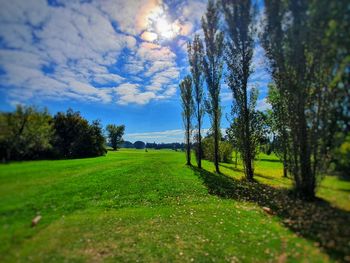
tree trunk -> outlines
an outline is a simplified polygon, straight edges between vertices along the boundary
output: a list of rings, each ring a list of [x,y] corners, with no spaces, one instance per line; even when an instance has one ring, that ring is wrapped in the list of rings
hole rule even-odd
[[[198,116],[198,158],[197,156],[198,160],[198,168],[201,169],[202,150],[201,137],[201,125],[200,110],[200,106],[198,103],[198,114],[197,112]]]
[[[186,154],[186,158],[187,160],[186,165],[191,165],[191,154],[190,137],[190,120],[191,119],[187,118],[186,137],[186,143],[187,141],[186,149],[187,147]]]
[[[215,126],[214,133],[214,157],[215,169],[217,173],[220,173],[219,166],[219,141],[218,122],[218,118],[217,114],[216,114],[214,122],[214,128]]]
[[[287,158],[287,154],[284,148],[283,157],[283,177],[287,178],[288,177],[287,160],[286,162]]]
[[[245,138],[243,138],[245,147],[245,164],[246,174],[246,178],[251,181],[253,180],[253,176],[252,159],[251,152],[250,133],[250,129],[249,125],[250,125],[249,117],[248,104],[247,99],[248,101],[247,92],[247,86],[245,86],[245,92],[244,97],[245,95],[244,108],[244,112],[245,134]]]
[[[283,177],[287,178],[288,177],[288,173],[286,164],[284,161],[283,168]]]
[[[238,154],[236,149],[235,151],[235,168],[237,168],[238,160]]]
[[[311,171],[311,161],[309,143],[308,139],[306,119],[303,104],[300,107],[299,112],[300,128],[299,126],[300,131],[299,136],[300,134],[299,142],[300,140],[300,172],[302,181],[300,190],[302,195],[307,199],[313,199],[315,196],[315,175]]]

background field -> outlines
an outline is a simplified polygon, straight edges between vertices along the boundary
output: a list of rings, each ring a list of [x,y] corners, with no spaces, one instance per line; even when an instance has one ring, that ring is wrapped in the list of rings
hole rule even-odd
[[[0,262],[20,261],[69,262],[125,261],[162,262],[171,261],[234,261],[258,262],[263,261],[295,262],[304,261],[320,262],[350,260],[349,226],[350,218],[350,182],[336,177],[326,177],[318,189],[319,200],[313,203],[304,203],[294,198],[289,192],[291,181],[282,177],[282,164],[273,156],[261,155],[256,165],[256,183],[249,183],[240,179],[243,175],[240,164],[236,169],[233,164],[221,164],[222,175],[213,174],[214,167],[210,162],[204,162],[204,171],[184,166],[184,153],[165,150],[153,151],[122,150],[117,152],[110,152],[104,157],[56,161],[37,161],[0,165]],[[38,214],[42,215],[42,219],[36,227],[31,228],[31,220]],[[266,212],[263,207],[271,209]]]

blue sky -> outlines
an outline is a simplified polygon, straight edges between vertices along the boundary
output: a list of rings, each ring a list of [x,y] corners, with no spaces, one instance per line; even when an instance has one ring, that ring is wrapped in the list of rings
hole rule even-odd
[[[125,139],[133,141],[137,140],[163,142],[183,141],[181,112],[178,84],[181,78],[189,73],[186,50],[186,43],[197,33],[201,34],[200,19],[205,11],[206,1],[198,0],[179,1],[175,0],[98,0],[94,1],[28,0],[0,0],[0,111],[13,110],[16,104],[35,105],[41,107],[47,107],[52,114],[72,108],[89,120],[100,119],[103,125],[110,123],[127,125]],[[258,88],[260,92],[258,109],[266,109],[266,85],[269,79],[261,46],[256,47],[253,66],[255,72],[250,80],[250,85]],[[229,89],[223,83],[221,96],[223,109],[222,128],[229,126],[225,116],[229,112],[232,101]],[[204,127],[209,128],[210,124],[207,116],[204,121]]]

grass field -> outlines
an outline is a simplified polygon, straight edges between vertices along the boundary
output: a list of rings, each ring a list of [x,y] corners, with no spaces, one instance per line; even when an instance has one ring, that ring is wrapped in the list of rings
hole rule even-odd
[[[225,262],[317,262],[350,261],[350,182],[336,177],[326,177],[319,188],[318,195],[321,199],[312,203],[306,203],[294,198],[289,192],[291,181],[282,177],[282,166],[275,157],[262,155],[256,165],[256,184],[242,180],[242,167],[229,164],[221,164],[222,175],[213,174],[214,166],[208,162],[204,162],[204,170],[184,166],[184,153],[169,150],[153,151],[122,150],[117,152],[110,152],[104,157],[85,159],[53,161],[37,161],[0,165],[0,262],[103,262],[122,261],[159,262]],[[37,226],[31,228],[31,219],[40,213],[42,219]]]

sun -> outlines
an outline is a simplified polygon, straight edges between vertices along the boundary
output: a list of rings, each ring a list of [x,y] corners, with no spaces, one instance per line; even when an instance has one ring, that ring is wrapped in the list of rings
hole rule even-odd
[[[169,40],[177,36],[178,30],[178,26],[174,23],[170,22],[167,16],[165,11],[160,7],[152,11],[148,18],[148,31],[153,33],[157,35],[158,40]]]
[[[156,21],[155,20],[156,26],[156,30],[161,37],[168,39],[172,38],[175,34],[174,30],[173,30],[172,26],[165,18],[161,17]]]

